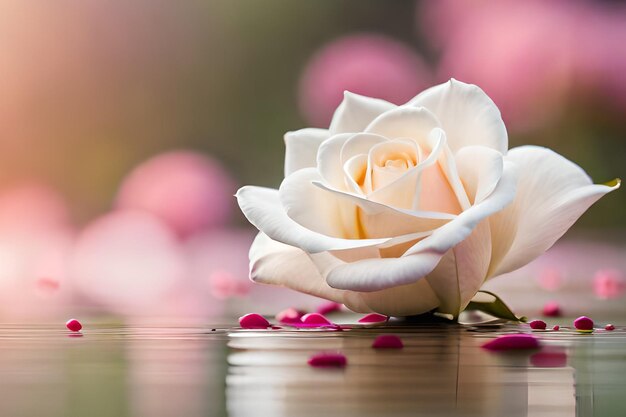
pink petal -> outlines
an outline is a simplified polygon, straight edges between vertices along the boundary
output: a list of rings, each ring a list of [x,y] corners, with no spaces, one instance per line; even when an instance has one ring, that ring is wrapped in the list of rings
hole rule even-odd
[[[529,323],[530,328],[534,330],[545,330],[547,326],[545,322],[541,320],[534,320]]]
[[[593,331],[593,327],[594,325],[593,321],[589,318],[585,316],[581,316],[574,321],[574,325],[577,330],[582,331]]]
[[[323,315],[331,313],[340,311],[343,305],[335,302],[325,302],[318,306],[315,312]]]
[[[534,336],[526,334],[512,334],[508,335],[502,335],[483,344],[482,347],[489,350],[505,350],[528,349],[535,349],[539,347],[539,340]]]
[[[66,326],[70,331],[77,332],[81,330],[82,329],[82,325],[78,320],[74,319],[71,319],[66,322]]]
[[[320,353],[309,357],[308,364],[313,367],[344,367],[347,365],[347,361],[346,357],[342,354],[338,353]]]
[[[386,322],[388,319],[388,317],[377,313],[369,313],[357,321],[360,323],[377,323]]]
[[[561,316],[561,311],[560,306],[557,302],[553,301],[549,301],[544,305],[543,310],[542,312],[544,316],[549,317],[557,317]]]
[[[558,331],[560,330],[560,326],[558,325],[554,325],[552,330],[554,331]]]
[[[381,348],[400,349],[404,347],[402,340],[398,336],[394,335],[380,335],[373,341],[372,347],[377,349]]]
[[[608,324],[605,326],[605,330],[610,331],[611,331],[615,330],[615,326],[612,324]]]
[[[300,323],[302,318],[306,313],[302,311],[298,310],[294,308],[288,308],[276,314],[276,320],[280,322],[285,324]]]
[[[330,326],[334,325],[326,317],[321,314],[317,313],[311,313],[304,315],[301,319],[302,324],[315,326],[319,327],[324,326]]]
[[[265,329],[272,326],[263,316],[256,313],[251,313],[243,316],[239,318],[239,323],[242,328],[247,329]]]

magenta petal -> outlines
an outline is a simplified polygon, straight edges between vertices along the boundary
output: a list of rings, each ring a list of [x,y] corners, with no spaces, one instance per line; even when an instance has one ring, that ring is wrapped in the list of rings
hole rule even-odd
[[[276,314],[276,320],[280,322],[285,324],[300,323],[302,318],[306,313],[302,311],[298,310],[294,308],[288,308]]]
[[[402,340],[398,336],[394,335],[380,335],[373,341],[372,347],[377,349],[381,348],[400,349],[404,347]]]
[[[592,331],[594,325],[593,321],[589,318],[585,316],[581,316],[574,321],[574,325],[577,330],[582,331]]]
[[[547,326],[545,322],[541,320],[534,320],[529,323],[530,328],[534,330],[545,330]]]
[[[561,316],[561,311],[560,307],[558,303],[553,301],[550,301],[545,304],[542,312],[544,316],[549,317],[557,317]]]
[[[343,305],[335,302],[325,302],[318,306],[316,310],[316,313],[323,315],[331,313],[340,311]]]
[[[243,316],[239,318],[239,323],[242,328],[247,329],[265,329],[272,326],[263,316],[256,313],[251,313]]]
[[[313,367],[344,367],[347,365],[347,361],[346,357],[342,354],[338,353],[320,353],[309,357],[308,364]]]
[[[376,313],[371,313],[364,316],[360,319],[358,321],[359,323],[363,323],[367,324],[372,323],[378,323],[385,322],[388,320],[388,316],[383,315]]]
[[[67,321],[66,324],[67,329],[71,331],[76,332],[80,331],[82,329],[82,325],[78,320],[74,319],[71,319]]]
[[[483,344],[482,347],[489,350],[505,350],[528,349],[534,349],[539,347],[539,343],[538,339],[531,335],[525,334],[512,334],[508,335],[502,335]]]
[[[306,325],[319,326],[333,326],[333,323],[329,321],[326,317],[321,314],[317,313],[310,313],[305,315],[301,318],[301,322]]]
[[[611,331],[615,330],[615,326],[612,324],[608,324],[605,326],[605,330],[610,331]]]

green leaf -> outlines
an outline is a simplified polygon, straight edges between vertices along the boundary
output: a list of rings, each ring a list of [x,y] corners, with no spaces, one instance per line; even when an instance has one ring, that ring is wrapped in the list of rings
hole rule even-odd
[[[470,302],[466,308],[466,310],[478,310],[495,317],[517,322],[526,322],[527,318],[523,316],[517,317],[507,305],[495,294],[489,291],[482,290],[478,292],[476,296]]]

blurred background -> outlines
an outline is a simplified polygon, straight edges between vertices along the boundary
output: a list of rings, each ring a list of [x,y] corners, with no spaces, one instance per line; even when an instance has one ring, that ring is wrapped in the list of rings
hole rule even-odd
[[[626,177],[626,4],[608,1],[421,1],[319,0],[314,2],[217,0],[175,2],[163,0],[57,2],[0,0],[0,321],[40,320],[82,314],[108,314],[127,319],[226,317],[254,309],[271,313],[288,306],[312,306],[322,302],[287,290],[254,286],[247,280],[247,251],[255,233],[237,209],[233,194],[243,184],[277,187],[283,176],[283,133],[309,126],[326,127],[345,89],[402,104],[428,86],[453,78],[480,85],[501,109],[512,145],[533,144],[548,146],[582,166],[597,183]],[[568,234],[565,242],[512,278],[493,281],[515,307],[539,309],[544,301],[571,293],[584,294],[587,305],[624,311],[626,194],[620,190],[599,201]]]

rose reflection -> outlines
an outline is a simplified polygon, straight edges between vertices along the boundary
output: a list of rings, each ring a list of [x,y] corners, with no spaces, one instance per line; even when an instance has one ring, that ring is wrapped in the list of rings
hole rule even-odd
[[[350,416],[383,415],[464,415],[475,416],[530,415],[550,409],[557,415],[570,415],[575,408],[573,392],[573,370],[566,367],[564,373],[537,372],[529,366],[529,356],[525,354],[492,354],[479,348],[481,341],[459,328],[433,327],[400,331],[405,345],[403,351],[382,352],[371,349],[371,342],[380,331],[353,331],[340,333],[310,332],[255,332],[245,331],[231,333],[229,345],[234,350],[227,358],[230,366],[227,378],[227,408],[230,416],[259,415],[287,416],[300,415],[320,416],[327,413]],[[306,365],[309,356],[320,351],[340,351],[348,357],[348,366],[341,370],[317,370]],[[399,329],[392,329],[396,335]]]

